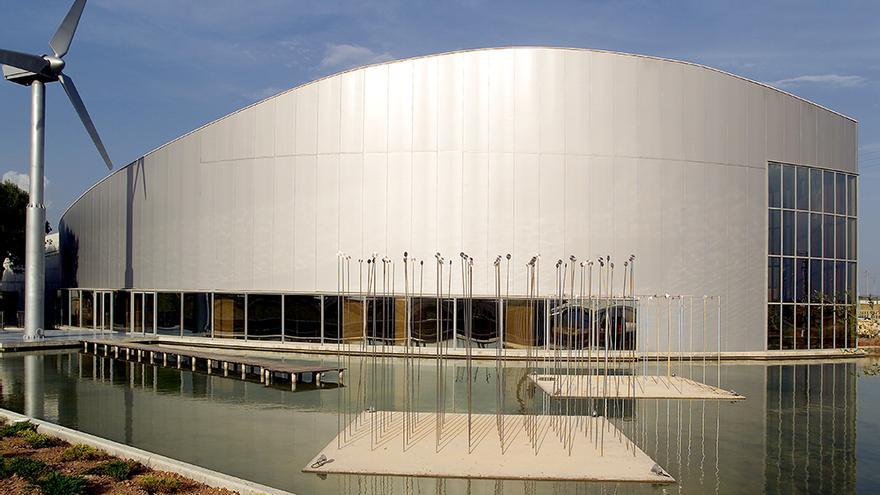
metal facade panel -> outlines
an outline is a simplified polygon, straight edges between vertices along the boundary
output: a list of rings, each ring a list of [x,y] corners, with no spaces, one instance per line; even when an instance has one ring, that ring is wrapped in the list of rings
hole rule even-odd
[[[707,115],[706,102],[708,97],[706,81],[707,77],[704,70],[690,66],[682,66],[682,117],[683,148],[679,153],[679,158],[691,161],[707,160],[706,144],[707,126]]]
[[[591,152],[591,135],[589,131],[591,103],[590,98],[590,57],[588,53],[577,51],[565,51],[564,56],[564,74],[565,78],[564,89],[564,108],[565,152],[571,154],[585,154]]]
[[[519,153],[536,153],[540,151],[539,137],[540,133],[540,96],[539,89],[541,77],[539,73],[538,58],[538,51],[534,49],[523,49],[515,52],[514,95],[514,150]]]
[[[725,149],[725,162],[740,165],[748,165],[749,161],[749,113],[748,100],[748,86],[742,84],[738,81],[726,76],[720,79],[724,104],[724,110],[727,115],[722,117],[726,123],[726,138],[721,141]]]
[[[463,207],[462,184],[463,177],[462,166],[462,154],[458,152],[438,152],[437,157],[437,236],[439,251],[447,259],[458,261],[458,255],[462,250],[462,229]]]
[[[273,261],[276,256],[275,252],[276,246],[272,241],[273,237],[273,228],[277,224],[276,215],[286,215],[285,210],[276,210],[276,195],[275,158],[260,158],[254,160],[251,165],[253,178],[252,213],[253,222],[252,235],[249,241],[253,249],[252,260],[252,287],[257,289],[273,287]]]
[[[723,313],[726,329],[737,328],[742,321],[746,321],[749,311],[749,292],[762,293],[761,288],[758,284],[750,283],[753,275],[748,268],[750,264],[758,264],[753,261],[762,258],[761,252],[749,246],[759,244],[758,240],[749,237],[749,194],[755,192],[749,190],[749,168],[732,166],[726,168],[730,207],[727,211],[726,232],[726,289],[724,294]],[[726,332],[722,337],[722,348],[748,349],[761,343],[760,334],[751,326],[738,332]]]
[[[273,207],[274,215],[274,220],[271,230],[271,242],[273,246],[272,273],[272,283],[269,287],[282,290],[291,290],[294,285],[294,261],[296,256],[295,233],[295,170],[295,157],[276,157],[274,161],[274,203]]]
[[[363,259],[368,255],[368,251],[364,248],[363,242],[364,230],[363,226],[364,190],[364,165],[363,154],[340,154],[339,159],[339,242],[341,251],[352,257],[352,268],[357,259]]]
[[[519,260],[520,266],[530,260],[533,256],[540,255],[540,242],[538,234],[540,226],[540,177],[538,168],[539,164],[538,155],[519,153],[514,156],[514,245],[513,259]],[[526,275],[523,270],[516,270],[511,289],[521,294],[526,294],[528,290]],[[541,262],[542,272],[545,265],[550,265],[551,270],[553,261],[548,257],[544,257]],[[545,286],[547,281],[552,280],[544,278]]]
[[[590,208],[590,197],[591,171],[588,157],[576,155],[565,155],[565,252],[574,253],[585,258],[593,258],[597,254],[591,249]]]
[[[275,108],[273,129],[274,133],[274,148],[276,156],[292,155],[295,151],[296,100],[296,92],[291,91],[273,98]]]
[[[388,248],[387,239],[388,159],[387,154],[381,153],[364,153],[363,158],[363,188],[364,193],[362,213],[363,217],[363,248],[366,257],[375,252],[380,258],[386,254]]]
[[[704,111],[706,116],[705,125],[705,144],[703,148],[704,155],[696,160],[704,160],[719,163],[730,163],[727,151],[728,139],[728,129],[729,121],[732,117],[729,107],[731,103],[729,94],[725,91],[724,82],[727,76],[719,72],[700,70],[702,82],[705,86],[705,93],[706,97]]]
[[[234,176],[234,201],[231,214],[233,230],[233,262],[232,269],[233,275],[232,284],[229,288],[244,288],[249,289],[253,287],[254,253],[254,195],[259,192],[254,189],[255,173],[252,158],[233,162]]]
[[[435,265],[434,254],[440,250],[438,239],[438,204],[439,200],[437,178],[438,180],[437,154],[433,152],[414,152],[412,156],[412,250],[415,256],[426,260],[425,283],[431,290],[435,290]],[[441,253],[447,257],[451,253]]]
[[[388,151],[391,152],[412,150],[413,142],[413,64],[409,62],[388,65],[389,76],[388,83]]]
[[[509,153],[490,153],[488,157],[488,208],[487,251],[489,259],[493,259],[498,255],[514,254],[514,202],[514,155]],[[511,270],[519,271],[527,260],[521,259],[511,259]]]
[[[256,128],[255,125],[255,107],[251,107],[242,110],[232,116],[233,126],[232,125],[233,132],[232,136],[233,142],[233,159],[240,160],[254,157]]]
[[[539,145],[541,153],[565,153],[565,104],[566,100],[565,69],[565,54],[561,50],[539,50],[537,58],[537,67],[540,80],[538,87],[539,119]]]
[[[219,162],[209,165],[209,174],[213,174],[214,186],[211,191],[212,195],[212,226],[208,234],[208,241],[214,240],[214,256],[211,260],[209,267],[210,275],[209,287],[218,288],[226,288],[233,287],[233,273],[235,233],[235,216],[234,212],[235,190],[234,184],[235,178],[235,167],[233,162]]]
[[[317,85],[318,98],[317,117],[317,153],[335,153],[340,150],[341,108],[341,78],[335,77],[321,80]]]
[[[614,55],[598,52],[589,53],[590,60],[589,79],[589,99],[590,103],[589,122],[589,149],[593,154],[604,155],[610,155],[614,152],[613,148],[614,138],[613,129],[614,116],[612,103],[613,97],[613,73]]]
[[[294,249],[295,255],[294,259],[293,290],[310,291],[315,290],[317,282],[316,274],[317,204],[318,196],[316,186],[317,181],[316,156],[297,156],[294,161]]]
[[[489,148],[489,85],[490,77],[489,54],[485,52],[477,51],[462,54],[463,106],[463,148],[465,152],[487,152]]]
[[[196,241],[193,247],[198,256],[196,265],[197,275],[193,289],[206,289],[214,286],[217,271],[216,267],[218,244],[221,240],[221,233],[215,229],[217,216],[214,207],[214,198],[217,192],[216,187],[221,178],[216,176],[218,171],[215,164],[198,163],[194,166],[196,170],[195,181],[198,193],[194,189],[195,205],[194,216],[199,219],[196,228]]]
[[[254,149],[253,156],[258,158],[271,157],[275,155],[275,133],[274,129],[275,119],[275,109],[278,98],[273,98],[257,104],[253,109],[254,115]]]
[[[637,66],[634,80],[635,88],[633,99],[638,117],[634,119],[637,156],[665,157],[664,146],[665,140],[671,138],[667,134],[675,131],[675,119],[667,123],[663,119],[664,113],[669,113],[672,118],[676,118],[676,110],[681,109],[680,94],[680,85],[667,85],[663,77],[670,75],[664,73],[665,64],[655,60],[647,59],[636,60]],[[680,113],[678,113],[678,128],[680,133]],[[673,139],[670,145],[680,144]],[[676,74],[671,67],[668,72]]]
[[[412,90],[413,110],[412,120],[413,124],[413,151],[429,151],[437,149],[438,137],[438,63],[436,58],[422,58],[413,61],[413,86]]]
[[[639,151],[639,145],[637,133],[637,122],[641,117],[638,111],[637,82],[639,63],[638,59],[634,57],[625,57],[627,58],[616,59],[612,65],[612,79],[613,83],[611,104],[612,108],[613,149],[615,154],[619,156],[637,156]]]
[[[762,170],[766,170],[766,162],[767,158],[766,147],[766,106],[765,102],[766,94],[764,88],[752,85],[748,85],[746,89],[747,95],[748,119],[748,144],[747,148],[748,156],[748,165],[752,167],[758,167]]]
[[[295,126],[295,132],[294,136],[295,146],[294,154],[298,155],[311,155],[317,153],[318,93],[319,83],[313,83],[305,86],[296,91]]]
[[[615,157],[613,163],[612,180],[609,192],[614,205],[612,214],[613,232],[612,255],[622,261],[631,254],[636,254],[636,221],[638,214],[635,198],[637,191],[637,159],[628,157]]]
[[[183,258],[182,240],[184,236],[183,213],[178,207],[184,204],[181,187],[182,181],[182,159],[185,152],[185,146],[169,148],[165,168],[165,181],[164,188],[170,200],[164,201],[162,205],[166,226],[167,233],[164,242],[164,265],[165,275],[162,287],[179,287],[182,282],[180,278]]]
[[[473,288],[474,294],[489,294],[494,293],[494,284],[488,284],[488,274],[492,260],[497,254],[488,252],[488,241],[487,237],[489,229],[488,220],[489,160],[488,153],[463,153],[463,159],[461,189],[462,203],[462,210],[460,219],[462,251],[474,258],[475,262],[473,273]]]
[[[339,237],[340,219],[340,185],[339,155],[319,155],[317,159],[316,178],[316,230],[315,247],[317,290],[324,292],[333,292],[337,290],[336,267],[336,254],[340,249]]]
[[[555,155],[543,154],[539,156],[538,169],[539,177],[536,186],[539,191],[539,200],[538,209],[539,215],[538,250],[546,262],[545,266],[549,268],[559,259],[567,260],[569,255],[578,253],[570,253],[564,252],[565,230],[565,163],[562,155]]]
[[[636,166],[638,192],[636,198],[639,214],[636,220],[636,249],[638,272],[637,284],[642,294],[664,294],[666,291],[662,284],[663,267],[665,262],[662,250],[657,247],[662,246],[663,220],[662,188],[665,162],[656,160],[639,159]],[[591,232],[598,233],[605,224],[594,221],[591,224]],[[594,247],[594,252],[600,255],[608,249],[607,245]],[[593,211],[598,205],[591,205],[591,216],[597,216]]]
[[[388,65],[381,65],[364,69],[364,152],[383,152],[387,150],[388,136]]]
[[[438,93],[437,150],[441,152],[446,151],[462,151],[463,87],[461,57],[457,54],[443,55],[437,58],[438,86]]]
[[[514,145],[515,135],[514,131],[515,113],[514,103],[515,99],[515,56],[513,51],[499,50],[492,52],[489,58],[489,68],[490,72],[488,102],[489,108],[487,117],[488,121],[489,151],[494,153],[505,152],[512,152],[516,149]]]
[[[340,91],[341,95],[340,114],[340,153],[363,152],[364,128],[364,71],[353,71],[341,75],[341,86]]]
[[[801,117],[799,121],[800,126],[802,165],[819,166],[817,159],[817,147],[818,143],[817,134],[817,115],[820,111],[814,106],[804,102],[799,102],[801,106]]]
[[[775,91],[766,89],[765,105],[766,125],[766,158],[769,160],[783,160],[784,156],[784,131],[783,127],[785,123],[784,112],[784,105],[783,100],[785,96]]]
[[[654,192],[660,195],[660,201],[662,205],[661,234],[660,241],[662,274],[661,285],[665,291],[674,294],[681,294],[687,292],[683,284],[683,268],[685,261],[682,254],[681,238],[685,227],[683,213],[683,194],[684,168],[682,162],[664,162],[659,165],[662,171],[662,181],[658,184],[661,190]]]
[[[782,98],[783,106],[783,114],[784,122],[782,126],[783,136],[783,161],[790,163],[800,164],[804,164],[804,155],[802,147],[800,122],[802,106],[800,100],[787,96]]]
[[[412,252],[413,248],[411,235],[412,229],[412,153],[388,153],[387,223],[387,254],[394,262],[396,267],[395,274],[396,286],[403,288],[404,274],[402,267],[403,252]]]

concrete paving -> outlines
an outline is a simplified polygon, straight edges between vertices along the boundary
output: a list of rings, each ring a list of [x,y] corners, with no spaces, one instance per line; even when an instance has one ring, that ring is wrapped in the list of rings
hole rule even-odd
[[[529,378],[547,394],[555,398],[625,398],[648,399],[696,399],[719,400],[744,400],[745,397],[736,393],[679,376],[638,376],[616,375],[533,375]]]
[[[402,476],[501,479],[607,481],[660,483],[671,483],[675,480],[666,473],[661,474],[652,469],[656,463],[603,417],[573,417],[537,415],[537,451],[526,432],[524,415],[503,415],[505,436],[502,444],[498,432],[495,414],[476,414],[472,415],[473,435],[469,446],[467,430],[467,413],[447,413],[438,448],[434,412],[413,413],[415,427],[405,446],[403,435],[403,412],[393,412],[383,435],[373,438],[378,428],[371,430],[371,422],[378,419],[383,412],[362,412],[340,436],[335,438],[304,467],[303,471],[318,473],[393,475]],[[570,453],[552,424],[571,418],[571,436],[561,435],[572,439]],[[329,462],[322,464],[319,460],[323,454]]]

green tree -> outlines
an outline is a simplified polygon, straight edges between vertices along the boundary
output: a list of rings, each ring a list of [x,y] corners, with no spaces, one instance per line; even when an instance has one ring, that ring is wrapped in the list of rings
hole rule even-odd
[[[24,262],[25,240],[26,207],[29,200],[29,194],[10,181],[0,182],[0,262],[9,257],[16,272],[20,270]]]

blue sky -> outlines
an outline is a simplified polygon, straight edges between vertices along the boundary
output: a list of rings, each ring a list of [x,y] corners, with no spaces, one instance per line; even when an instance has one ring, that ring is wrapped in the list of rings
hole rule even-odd
[[[542,45],[584,47],[647,54],[701,63],[774,85],[852,117],[860,121],[860,253],[859,282],[880,293],[880,196],[880,133],[880,1],[638,1],[484,2],[475,0],[428,2],[244,0],[92,0],[88,5],[66,62],[116,165],[121,166],[165,142],[207,122],[284,89],[360,64],[459,49],[511,45]],[[48,89],[46,169],[48,217],[53,226],[66,206],[107,172],[58,85]],[[46,43],[71,2],[66,0],[17,1],[3,0],[0,47],[27,52],[48,52]],[[4,82],[0,87],[0,174],[12,179],[27,171],[29,89]]]

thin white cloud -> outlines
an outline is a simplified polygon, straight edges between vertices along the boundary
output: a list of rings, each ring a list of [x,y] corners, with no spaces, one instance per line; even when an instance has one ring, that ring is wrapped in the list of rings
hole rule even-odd
[[[388,61],[393,59],[392,54],[385,52],[381,53],[377,53],[369,48],[363,46],[346,44],[328,44],[320,64],[323,69],[332,68],[343,69]]]
[[[29,191],[29,175],[12,170],[10,170],[3,173],[2,178],[0,178],[0,182],[10,182],[16,185],[25,191]],[[49,182],[48,178],[44,177],[44,187],[48,186]]]
[[[815,84],[824,85],[837,88],[846,88],[859,86],[867,82],[867,79],[861,76],[853,75],[823,74],[818,75],[805,75],[783,79],[769,83],[770,85],[782,88],[798,86],[804,84]]]

